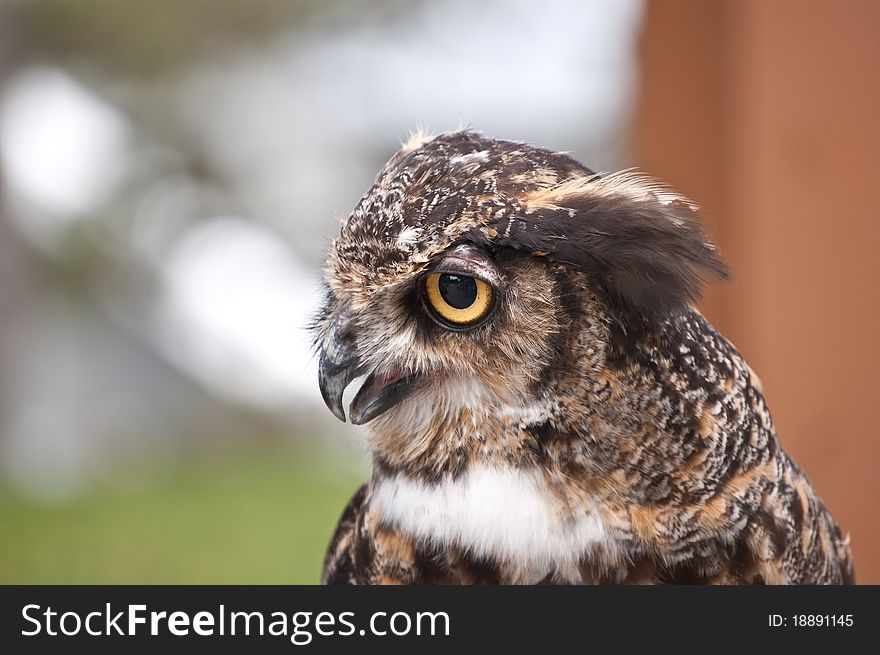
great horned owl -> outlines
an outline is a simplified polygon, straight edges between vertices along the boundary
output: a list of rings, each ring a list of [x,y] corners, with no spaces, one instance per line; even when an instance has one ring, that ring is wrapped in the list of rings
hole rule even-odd
[[[700,229],[694,203],[633,171],[599,176],[565,154],[461,131],[433,137],[414,136],[390,159],[342,227],[325,265],[326,302],[314,325],[320,357],[320,389],[330,410],[345,421],[343,392],[358,376],[366,378],[347,409],[351,423],[366,425],[374,472],[345,509],[329,548],[323,572],[324,583],[845,583],[854,580],[849,545],[804,473],[780,447],[756,374],[693,306],[704,280],[727,277],[725,266]]]

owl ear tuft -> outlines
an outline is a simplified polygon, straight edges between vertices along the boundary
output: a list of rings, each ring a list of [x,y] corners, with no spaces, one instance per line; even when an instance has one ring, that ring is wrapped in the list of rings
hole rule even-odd
[[[496,245],[515,248],[589,273],[616,313],[623,321],[643,325],[700,299],[703,284],[709,280],[730,278],[728,269],[701,229],[695,204],[642,174],[625,171],[606,176],[592,175],[575,178],[554,187],[526,194],[523,213],[504,217],[493,227],[498,236],[492,240]]]

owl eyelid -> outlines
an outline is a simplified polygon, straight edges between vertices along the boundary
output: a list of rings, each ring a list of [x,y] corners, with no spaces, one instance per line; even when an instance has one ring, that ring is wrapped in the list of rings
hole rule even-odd
[[[497,291],[500,286],[501,279],[496,270],[493,263],[486,258],[480,257],[466,257],[453,252],[440,260],[423,273],[422,278],[434,273],[468,276],[481,280]]]
[[[433,268],[427,271],[420,276],[422,281],[426,279],[432,274],[450,275],[473,278],[481,281],[488,285],[494,289],[496,288],[496,283],[481,271],[474,271],[463,267],[443,266],[444,267]]]

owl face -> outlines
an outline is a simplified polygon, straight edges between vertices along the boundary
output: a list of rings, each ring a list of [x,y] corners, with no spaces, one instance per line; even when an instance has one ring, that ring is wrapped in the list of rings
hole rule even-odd
[[[348,408],[348,417],[355,425],[369,422],[396,408],[402,411],[430,413],[432,408],[444,413],[478,401],[481,409],[521,405],[528,401],[531,386],[539,379],[542,368],[552,355],[552,337],[563,329],[556,308],[560,302],[550,269],[530,256],[511,250],[496,251],[465,241],[457,241],[427,261],[421,269],[385,285],[350,294],[343,290],[331,291],[323,320],[323,350],[320,379],[325,402],[340,419],[346,418],[341,395],[355,376],[368,375]]]
[[[724,275],[723,267],[691,218],[693,204],[643,178],[629,174],[599,177],[566,155],[463,131],[428,139],[417,137],[391,158],[343,225],[331,248],[325,272],[326,303],[314,325],[320,357],[319,383],[326,404],[339,419],[346,420],[343,393],[356,377],[367,376],[348,407],[348,417],[355,425],[374,421],[388,428],[396,422],[411,432],[421,419],[454,414],[459,422],[489,412],[509,412],[533,406],[556,371],[549,370],[574,339],[590,360],[577,363],[582,371],[599,370],[609,331],[616,325],[630,331],[644,327],[671,308],[695,298],[703,273]]]

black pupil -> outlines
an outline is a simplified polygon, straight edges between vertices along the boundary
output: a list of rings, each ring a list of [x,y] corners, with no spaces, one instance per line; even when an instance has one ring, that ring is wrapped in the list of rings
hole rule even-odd
[[[449,274],[441,274],[439,280],[439,290],[442,297],[446,303],[457,309],[465,309],[473,305],[476,300],[478,291],[475,278]]]

